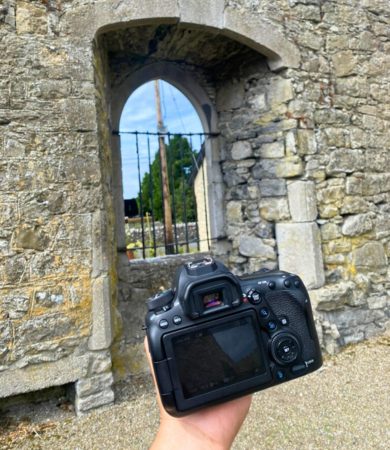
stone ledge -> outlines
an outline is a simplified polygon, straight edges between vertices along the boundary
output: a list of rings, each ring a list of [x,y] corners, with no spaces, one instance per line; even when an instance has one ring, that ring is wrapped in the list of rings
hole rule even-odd
[[[58,360],[59,361],[48,363],[42,363],[38,365],[31,365],[21,369],[11,370],[6,370],[0,374],[0,398],[6,397],[38,390],[44,389],[49,387],[62,385],[73,382],[86,376],[89,362],[89,356],[86,355],[78,357],[72,356]]]

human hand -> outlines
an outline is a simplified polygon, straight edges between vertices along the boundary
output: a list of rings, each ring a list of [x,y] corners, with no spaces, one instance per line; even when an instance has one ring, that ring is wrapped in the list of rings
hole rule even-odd
[[[145,349],[154,381],[157,393],[157,397],[160,413],[160,428],[153,444],[150,450],[160,450],[165,449],[174,450],[178,449],[183,450],[201,449],[220,450],[230,448],[249,410],[252,397],[248,396],[243,397],[214,406],[208,407],[180,418],[173,417],[166,412],[161,402],[154,374],[153,367],[148,346],[147,339],[144,340]]]

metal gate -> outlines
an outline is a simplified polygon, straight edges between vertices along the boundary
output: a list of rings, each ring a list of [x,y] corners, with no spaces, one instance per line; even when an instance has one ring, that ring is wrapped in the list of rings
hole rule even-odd
[[[139,192],[132,199],[124,199],[125,213],[126,248],[129,259],[150,257],[202,251],[209,251],[211,238],[209,225],[207,179],[207,168],[205,156],[205,140],[218,135],[209,133],[160,133],[129,131],[121,131],[114,134],[131,135],[131,143],[128,149],[122,148],[122,154],[130,154],[131,168],[130,173],[123,172],[123,178],[135,177]],[[160,150],[163,145],[165,154]]]

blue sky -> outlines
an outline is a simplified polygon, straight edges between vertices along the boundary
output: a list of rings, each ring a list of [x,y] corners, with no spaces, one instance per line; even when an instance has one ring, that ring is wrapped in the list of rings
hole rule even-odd
[[[160,81],[160,92],[164,125],[170,133],[202,133],[203,129],[198,116],[190,101],[175,87],[164,81]],[[128,99],[122,113],[120,124],[120,132],[127,131],[142,131],[157,132],[157,125],[154,88],[154,80],[138,88]],[[134,135],[121,134],[122,175],[124,195],[125,199],[136,197],[139,189],[138,173],[137,169],[136,140]],[[143,175],[149,168],[147,140],[145,136],[138,136],[138,143],[140,158],[140,164],[141,180]],[[150,137],[149,144],[152,162],[158,147],[157,137]],[[200,138],[196,135],[193,139],[193,148],[199,150],[200,144]]]

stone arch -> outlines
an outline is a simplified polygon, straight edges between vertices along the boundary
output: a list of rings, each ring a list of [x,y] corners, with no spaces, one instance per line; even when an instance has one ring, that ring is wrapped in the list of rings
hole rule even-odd
[[[201,9],[196,1],[173,0],[159,1],[148,0],[141,2],[134,2],[130,5],[121,1],[104,0],[96,4],[86,4],[81,6],[74,11],[68,9],[62,20],[62,27],[68,33],[74,36],[89,36],[92,41],[97,35],[121,27],[138,26],[155,23],[180,24],[197,28],[201,27],[231,38],[245,45],[266,56],[271,70],[279,70],[289,68],[299,67],[300,59],[298,48],[281,33],[276,27],[258,17],[253,17],[248,11],[225,7],[225,0],[203,0]]]
[[[181,91],[189,99],[198,115],[206,133],[216,133],[218,128],[217,113],[213,103],[207,93],[191,74],[171,63],[165,62],[158,62],[145,66],[133,73],[112,90],[112,100],[111,119],[113,128],[118,131],[121,114],[127,100],[135,90],[143,84],[154,79],[162,79],[170,83]],[[205,153],[209,168],[208,185],[209,204],[220,204],[223,197],[222,177],[218,163],[218,138],[209,137],[205,142]],[[220,236],[223,231],[224,218],[222,214],[214,208],[210,212],[210,231],[212,236]],[[118,202],[117,209],[118,223],[117,234],[119,241],[124,240],[123,230],[118,221],[123,209],[121,203],[122,193],[118,184],[118,191],[113,193]],[[114,178],[119,180],[121,176],[121,166],[117,157],[114,169]],[[114,153],[120,155],[120,144],[118,136],[113,138]]]

